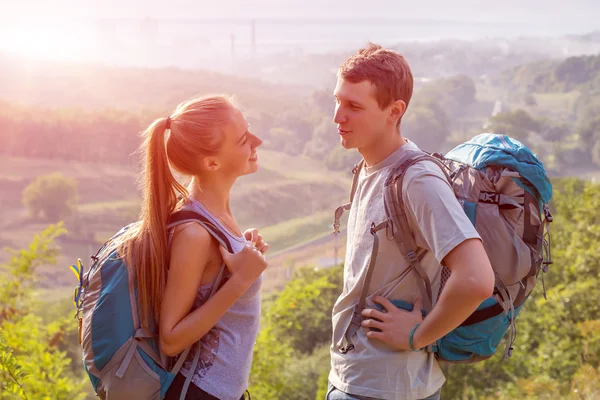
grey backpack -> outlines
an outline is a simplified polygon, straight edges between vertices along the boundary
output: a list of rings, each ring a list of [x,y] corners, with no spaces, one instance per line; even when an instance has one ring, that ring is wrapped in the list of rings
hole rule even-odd
[[[552,220],[548,204],[552,195],[552,187],[542,163],[528,148],[518,141],[507,136],[487,133],[479,135],[455,148],[444,156],[411,150],[391,172],[384,185],[384,204],[387,220],[371,226],[374,242],[370,263],[359,300],[355,307],[352,320],[339,349],[343,354],[353,349],[352,336],[359,330],[368,289],[378,251],[378,232],[384,229],[388,240],[394,240],[413,272],[417,274],[426,315],[432,308],[450,274],[449,268],[442,267],[442,279],[438,295],[434,297],[428,276],[421,268],[416,244],[409,227],[403,199],[402,184],[405,172],[413,165],[420,162],[433,162],[441,168],[453,189],[458,201],[480,235],[496,276],[494,295],[485,301],[461,325],[427,348],[440,360],[455,363],[471,363],[487,359],[493,355],[506,332],[510,330],[503,359],[511,356],[516,335],[515,320],[536,284],[541,270],[544,274],[551,263],[549,225]],[[334,231],[339,232],[340,219],[344,211],[350,209],[363,161],[355,167],[350,202],[335,210]],[[393,301],[397,307],[412,310],[412,304],[401,301]]]

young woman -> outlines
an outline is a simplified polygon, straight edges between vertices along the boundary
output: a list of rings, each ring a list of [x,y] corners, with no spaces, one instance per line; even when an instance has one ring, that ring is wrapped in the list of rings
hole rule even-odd
[[[146,158],[142,222],[125,237],[121,249],[125,256],[133,259],[139,281],[138,285],[141,320],[145,327],[158,320],[160,351],[174,357],[193,344],[186,362],[167,393],[166,399],[178,399],[188,376],[191,381],[185,399],[239,400],[247,389],[254,342],[259,329],[261,275],[268,264],[264,256],[269,247],[255,229],[242,233],[230,210],[230,191],[237,178],[258,170],[256,149],[263,142],[249,130],[245,118],[229,97],[213,96],[191,100],[180,105],[170,117],[157,119],[144,133]],[[225,235],[232,248],[232,254],[217,243],[204,226],[196,222],[183,223],[168,232],[166,223],[173,212],[182,209],[193,210],[206,218]],[[170,169],[192,178],[187,188],[178,183]],[[216,281],[224,262],[227,268],[224,279]],[[198,351],[197,365],[192,371],[192,361]],[[209,298],[213,284],[218,285],[218,290]]]

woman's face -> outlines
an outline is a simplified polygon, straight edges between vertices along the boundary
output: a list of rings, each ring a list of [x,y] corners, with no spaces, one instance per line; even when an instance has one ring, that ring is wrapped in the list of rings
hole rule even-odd
[[[231,119],[223,128],[224,136],[224,140],[217,156],[220,162],[221,171],[237,177],[257,172],[258,168],[256,148],[262,144],[263,141],[249,131],[248,124],[240,110],[233,106]]]

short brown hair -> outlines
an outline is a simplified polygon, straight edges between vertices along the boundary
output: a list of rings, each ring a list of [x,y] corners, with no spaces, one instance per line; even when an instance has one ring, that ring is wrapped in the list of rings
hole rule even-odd
[[[359,83],[366,80],[370,81],[376,88],[375,96],[381,109],[390,105],[393,101],[402,100],[408,105],[412,96],[413,90],[413,76],[409,65],[405,58],[399,53],[393,50],[387,49],[373,43],[369,43],[367,47],[359,50],[342,64],[338,70],[338,78],[341,78],[352,83]]]

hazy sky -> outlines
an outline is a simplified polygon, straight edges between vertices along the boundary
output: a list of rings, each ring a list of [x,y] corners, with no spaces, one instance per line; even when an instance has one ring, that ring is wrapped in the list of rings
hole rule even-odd
[[[308,0],[176,0],[0,0],[0,16],[11,18],[92,17],[203,17],[207,18],[220,17],[302,17],[339,18],[383,17],[394,18],[426,18],[460,20],[508,21],[539,23],[573,24],[577,22],[591,23],[600,17],[600,1],[596,0],[516,0],[415,0],[409,1],[393,0]],[[599,21],[596,28],[600,29]]]
[[[247,20],[252,18],[316,18],[327,20],[309,31],[307,26],[298,29],[298,24],[259,24],[258,39],[262,52],[269,46],[279,46],[274,51],[300,46],[302,51],[315,51],[315,43],[320,44],[326,36],[328,46],[355,46],[368,40],[394,43],[400,40],[436,40],[442,38],[463,38],[539,36],[556,37],[568,34],[581,34],[600,29],[600,0],[460,0],[197,0],[0,0],[0,51],[38,57],[74,60],[81,60],[101,56],[94,44],[102,38],[102,45],[114,50],[104,31],[98,30],[105,25],[87,19],[104,18],[143,18],[148,17],[167,20],[178,18],[215,19],[246,19],[226,24],[186,24],[175,21],[161,21],[160,40],[181,43],[182,38],[210,38],[216,49],[229,51],[230,36],[235,33],[238,44],[245,41],[250,43],[250,28]],[[113,34],[121,42],[137,42],[130,46],[150,43],[151,39],[140,34],[140,21],[130,21],[126,23],[108,22],[123,30]],[[334,23],[345,19],[370,19],[387,18],[386,23]],[[120,56],[110,53],[113,58],[123,61]],[[457,22],[439,23],[444,20]]]

